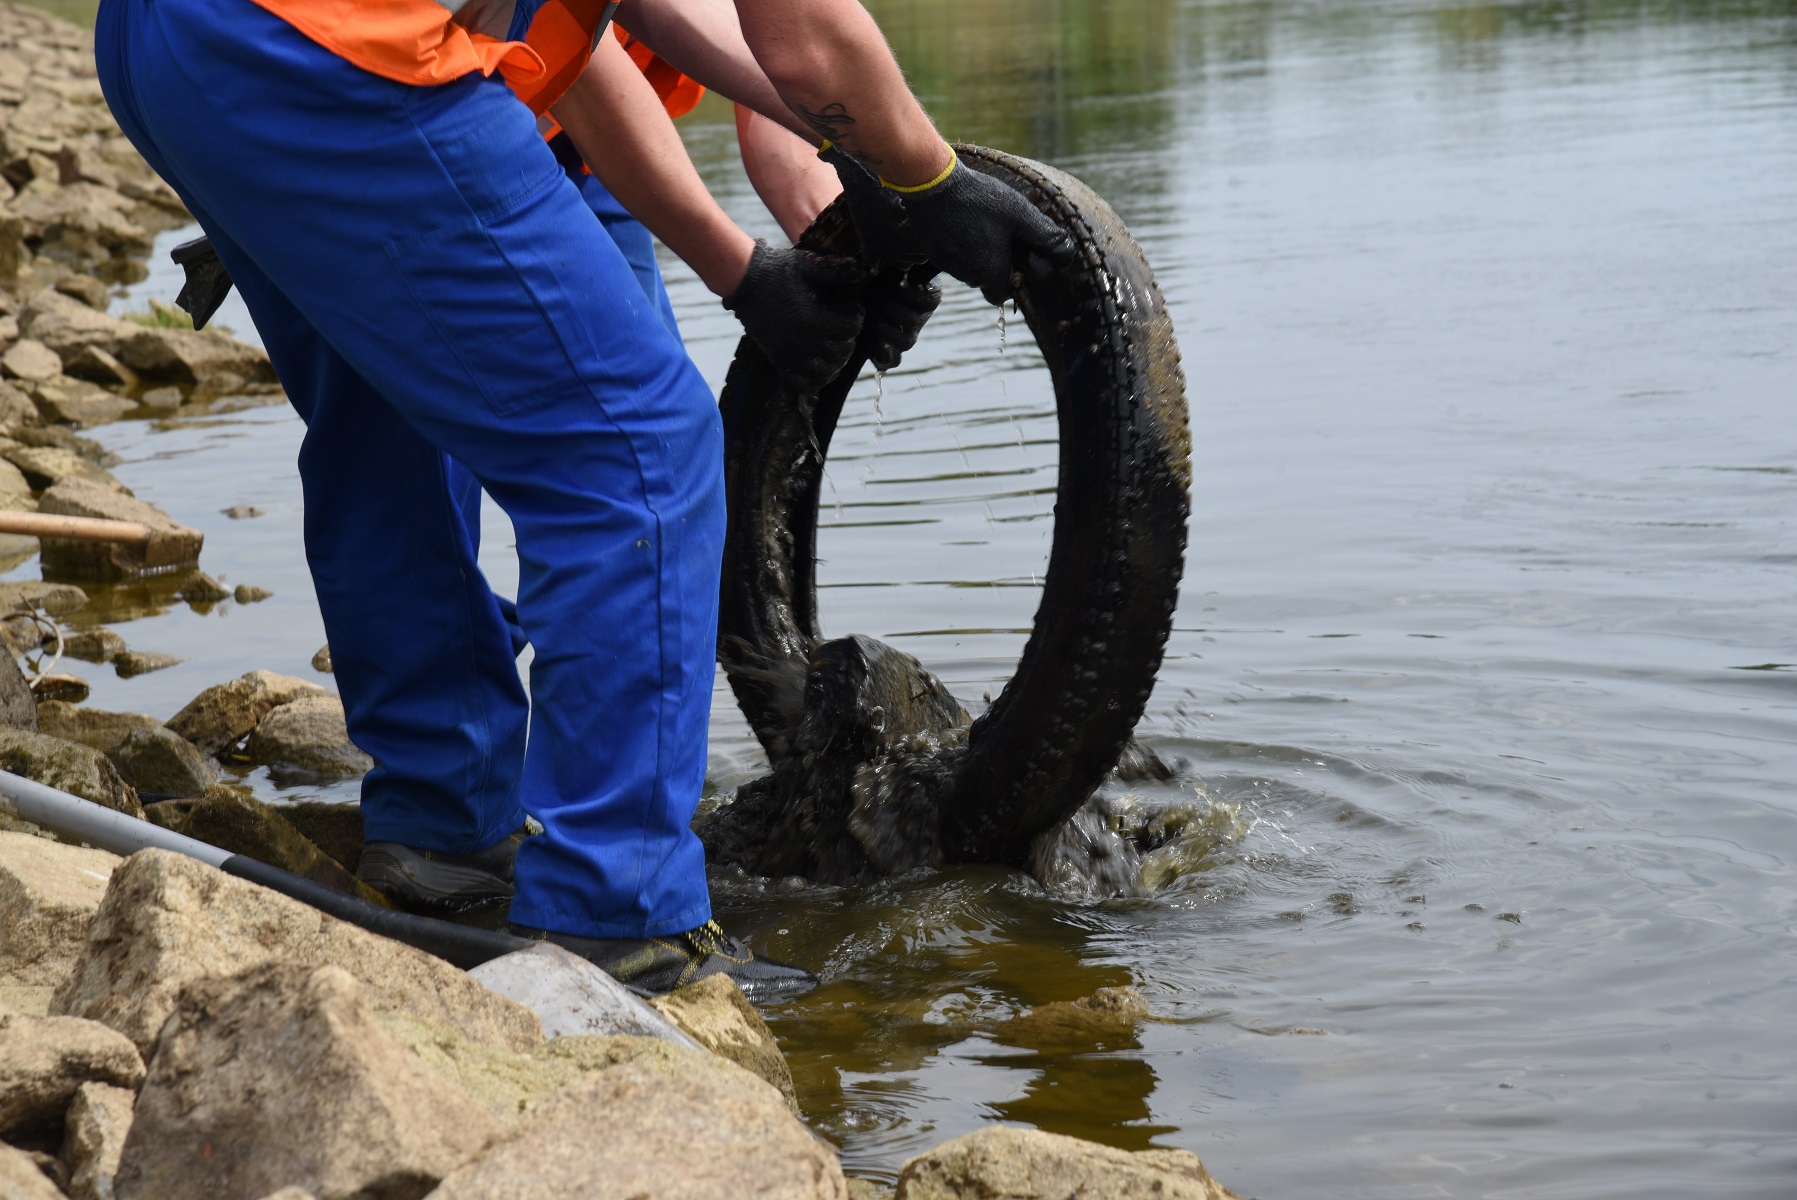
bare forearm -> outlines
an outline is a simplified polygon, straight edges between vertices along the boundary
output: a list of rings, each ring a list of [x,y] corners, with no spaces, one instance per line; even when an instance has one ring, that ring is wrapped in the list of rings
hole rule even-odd
[[[952,162],[949,149],[911,93],[877,25],[857,0],[736,0],[743,38],[784,102],[805,121],[816,136],[828,139],[889,181],[906,187],[926,183],[939,175]]]
[[[786,105],[745,43],[732,0],[624,0],[617,14],[618,23],[676,69],[718,94],[779,124],[815,144],[819,137]]]
[[[795,243],[819,212],[843,190],[835,171],[817,157],[809,143],[740,104],[736,108],[737,133],[744,167],[757,193],[789,239]]]
[[[706,189],[653,89],[616,40],[607,35],[577,82],[555,107],[554,114],[598,178],[623,205],[696,272],[714,294],[728,296],[741,279],[753,249],[753,241],[728,218]]]

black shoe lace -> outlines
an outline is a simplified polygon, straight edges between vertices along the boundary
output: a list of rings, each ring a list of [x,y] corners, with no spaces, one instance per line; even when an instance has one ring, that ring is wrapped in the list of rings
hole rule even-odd
[[[688,943],[701,958],[724,951],[728,947],[730,939],[720,925],[714,920],[709,920],[704,924],[687,932],[684,936]]]

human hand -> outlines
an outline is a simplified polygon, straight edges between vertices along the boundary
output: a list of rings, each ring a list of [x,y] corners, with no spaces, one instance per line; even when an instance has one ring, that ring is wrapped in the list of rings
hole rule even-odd
[[[833,167],[843,187],[843,195],[862,247],[862,257],[871,262],[921,263],[927,256],[907,224],[905,209],[898,195],[849,155],[827,142],[817,157]]]
[[[876,370],[887,371],[897,366],[902,354],[914,346],[921,330],[940,302],[942,292],[933,282],[934,268],[925,264],[907,268],[885,267],[869,283],[862,297],[865,314],[861,345]]]
[[[991,303],[1001,303],[1014,295],[1013,273],[1031,253],[1060,264],[1071,259],[1074,249],[1070,238],[1015,190],[955,158],[941,177],[915,190],[883,185],[900,194],[911,232],[930,261],[953,276],[980,289]]]
[[[722,304],[739,318],[747,334],[762,350],[783,382],[798,395],[813,395],[840,372],[852,354],[863,323],[862,309],[855,297],[866,276],[866,268],[852,259],[822,256],[795,248],[772,248],[758,238],[741,282]]]

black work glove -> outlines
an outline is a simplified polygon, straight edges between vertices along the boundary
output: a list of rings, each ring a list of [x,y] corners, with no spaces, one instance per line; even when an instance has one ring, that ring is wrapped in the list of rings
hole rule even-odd
[[[919,263],[928,258],[906,221],[906,213],[898,193],[886,187],[855,159],[832,145],[827,145],[817,156],[834,168],[843,186],[845,200],[862,247],[862,257],[873,262]]]
[[[915,344],[921,330],[940,302],[941,292],[932,281],[936,270],[926,264],[907,268],[885,267],[870,282],[862,297],[865,315],[860,345],[877,371],[887,371],[897,366],[901,356]]]
[[[722,304],[737,315],[749,337],[761,348],[784,383],[798,395],[813,395],[840,372],[853,352],[862,324],[862,311],[854,295],[867,276],[865,267],[851,259],[821,256],[795,248],[775,249],[758,239],[747,269],[736,290]]]
[[[957,156],[944,179],[919,191],[901,192],[908,225],[923,250],[939,268],[980,289],[989,302],[998,304],[1016,294],[1012,275],[1032,252],[1058,264],[1071,260],[1074,250],[1071,239],[1016,191],[960,161]]]

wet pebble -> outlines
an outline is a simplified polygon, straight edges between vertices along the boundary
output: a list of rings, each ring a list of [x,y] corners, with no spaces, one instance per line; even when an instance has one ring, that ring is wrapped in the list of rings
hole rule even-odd
[[[311,658],[311,664],[314,669],[322,673],[333,673],[333,667],[330,647],[327,643],[319,649]]]
[[[246,584],[239,584],[232,594],[236,602],[240,604],[247,604],[259,602],[275,595],[271,590]]]
[[[265,509],[252,505],[235,505],[221,510],[222,514],[232,519],[247,519],[259,517],[266,514]],[[173,392],[175,389],[166,389]]]

